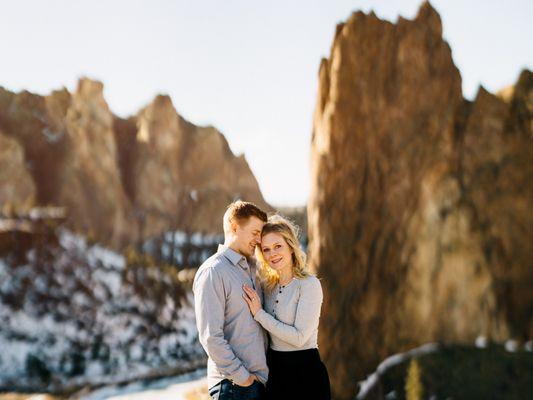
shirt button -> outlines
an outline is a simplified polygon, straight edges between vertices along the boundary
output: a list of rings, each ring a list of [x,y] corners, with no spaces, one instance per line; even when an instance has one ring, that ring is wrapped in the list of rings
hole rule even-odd
[[[276,300],[276,304],[277,303],[280,301]]]

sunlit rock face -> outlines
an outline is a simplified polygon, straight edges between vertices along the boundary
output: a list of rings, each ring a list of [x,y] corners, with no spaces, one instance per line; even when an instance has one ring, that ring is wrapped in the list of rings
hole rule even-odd
[[[210,215],[219,215],[218,225],[229,201],[240,198],[253,202],[266,211],[273,210],[262,197],[257,181],[252,173],[244,155],[234,156],[224,136],[215,127],[198,127],[187,123],[188,144],[183,166],[183,176],[185,187],[192,188],[191,196],[196,203],[200,212],[191,214],[191,225],[201,231],[212,231],[212,221],[204,217]],[[200,171],[196,168],[198,164],[204,166]]]
[[[112,115],[103,95],[103,84],[83,77],[79,82],[76,91],[71,94],[65,89],[56,91],[46,96],[23,92],[15,94],[0,87],[0,132],[3,140],[14,139],[19,146],[10,140],[2,154],[2,161],[9,169],[32,178],[35,194],[27,194],[28,180],[11,175],[9,182],[4,179],[0,197],[0,207],[11,200],[18,202],[30,197],[38,205],[56,205],[65,207],[69,216],[67,225],[75,231],[117,248],[141,242],[167,231],[218,233],[222,231],[222,215],[230,202],[239,198],[255,202],[261,207],[269,209],[261,194],[258,184],[243,156],[234,156],[224,136],[214,128],[194,126],[177,113],[168,96],[158,96],[135,116],[124,119]]]
[[[112,115],[103,97],[103,87],[101,83],[83,79],[79,81],[77,91],[72,95],[65,90],[57,91],[45,97],[25,92],[15,94],[2,90],[0,94],[2,105],[0,113],[0,129],[20,143],[24,150],[25,165],[37,189],[36,204],[65,206],[68,210],[70,226],[83,234],[98,238],[113,245],[120,245],[132,239],[128,225],[132,220],[128,220],[129,207],[127,198],[123,192],[117,161],[117,153],[114,136]],[[13,188],[19,184],[12,182]]]
[[[6,205],[9,204],[16,204],[24,206],[31,206],[35,199],[36,190],[31,176],[28,172],[25,166],[24,153],[22,146],[13,139],[6,136],[0,131],[0,204]]]
[[[254,202],[261,207],[268,208],[262,196],[256,180],[243,156],[235,157],[223,135],[212,127],[198,127],[183,119],[176,111],[169,96],[158,96],[136,115],[136,130],[130,129],[136,136],[133,155],[129,153],[127,147],[122,150],[123,157],[130,157],[129,164],[123,174],[126,180],[131,183],[131,197],[143,236],[150,236],[170,227],[174,229],[179,228],[186,231],[221,232],[221,219],[227,205],[232,201],[239,198]]]
[[[130,213],[130,206],[122,186],[117,160],[117,151],[113,129],[113,117],[103,97],[103,84],[82,78],[79,83],[77,91],[73,96],[64,120],[66,128],[69,150],[66,155],[58,195],[57,203],[67,207],[76,226],[100,238],[109,237],[114,244],[125,243],[132,239],[130,227],[133,221],[126,218]]]
[[[532,245],[533,155],[531,118],[533,110],[532,73],[524,70],[511,94],[500,98],[481,89],[472,104],[462,98],[460,74],[453,63],[449,46],[443,39],[440,17],[429,3],[423,3],[415,20],[400,19],[395,24],[358,12],[338,26],[329,59],[322,60],[312,142],[312,191],[308,207],[311,266],[322,278],[325,294],[319,339],[321,351],[331,374],[334,393],[340,398],[353,398],[358,380],[363,378],[386,356],[429,341],[473,341],[480,334],[500,341],[510,336],[522,338],[530,337],[533,330],[530,312],[533,250]]]
[[[64,120],[68,106],[71,100],[71,95],[65,90],[57,91],[46,97],[39,96],[25,91],[17,94],[8,91],[0,87],[0,130],[2,134],[11,137],[21,145],[24,162],[24,169],[32,176],[36,192],[36,202],[40,204],[51,203],[59,192],[58,184],[61,173],[66,145],[66,140]],[[17,185],[17,181],[12,181],[9,185]]]

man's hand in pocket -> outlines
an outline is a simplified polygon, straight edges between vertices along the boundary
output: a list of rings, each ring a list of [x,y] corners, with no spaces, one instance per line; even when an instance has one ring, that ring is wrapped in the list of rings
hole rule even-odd
[[[247,380],[241,385],[238,386],[248,387],[251,386],[254,382],[254,381],[258,380],[256,376],[253,374],[251,374]]]

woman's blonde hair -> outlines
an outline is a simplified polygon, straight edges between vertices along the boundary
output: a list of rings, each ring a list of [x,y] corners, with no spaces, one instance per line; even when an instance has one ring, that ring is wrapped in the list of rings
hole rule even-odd
[[[299,228],[290,221],[279,215],[274,215],[269,218],[267,222],[263,227],[261,234],[261,238],[270,233],[276,233],[282,236],[292,252],[292,260],[294,277],[301,279],[310,275],[307,269],[306,262],[306,256],[299,246],[298,235]],[[272,291],[279,281],[279,273],[274,269],[269,266],[261,250],[261,246],[256,246],[256,256],[259,263],[259,276],[264,288],[268,292]]]

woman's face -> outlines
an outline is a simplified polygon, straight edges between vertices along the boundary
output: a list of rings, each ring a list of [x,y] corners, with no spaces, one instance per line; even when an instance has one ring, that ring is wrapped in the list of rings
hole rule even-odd
[[[283,237],[279,233],[272,232],[263,236],[261,240],[261,248],[263,255],[269,266],[279,272],[283,270],[292,268],[292,252],[289,246]]]

